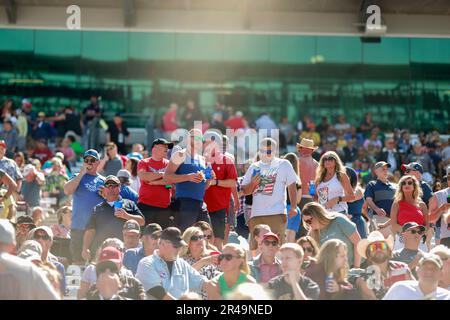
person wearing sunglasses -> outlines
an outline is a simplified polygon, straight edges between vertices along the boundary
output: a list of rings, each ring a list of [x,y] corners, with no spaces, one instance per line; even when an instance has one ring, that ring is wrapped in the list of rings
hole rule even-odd
[[[447,188],[441,190],[435,193],[433,197],[430,200],[429,213],[430,211],[430,222],[436,224],[436,244],[440,243],[445,245],[450,248],[450,230],[449,226],[450,220],[450,165],[446,169],[446,174],[443,178],[447,183]]]
[[[415,280],[407,264],[397,261],[392,260],[392,253],[394,246],[394,239],[391,234],[386,239],[380,231],[374,231],[370,233],[366,239],[363,239],[358,243],[357,250],[360,256],[367,260],[366,263],[367,269],[354,269],[350,270],[355,283],[363,299],[370,300],[378,300],[383,298],[385,294],[392,285],[397,282],[407,280]]]
[[[192,226],[200,228],[204,235],[205,236],[206,244],[207,249],[213,251],[218,251],[218,250],[214,245],[214,236],[212,228],[209,223],[208,223],[204,221],[198,221]]]
[[[318,299],[320,291],[319,285],[309,278],[302,275],[301,272],[301,266],[303,262],[303,256],[304,254],[302,249],[297,243],[287,243],[281,246],[280,251],[281,266],[282,274],[272,279],[268,282],[267,287],[271,292],[275,300],[314,300]]]
[[[237,244],[231,243],[227,243],[223,248],[222,254],[218,255],[219,267],[223,272],[213,280],[213,283],[217,284],[212,291],[208,292],[208,299],[213,300],[222,300],[231,292],[242,283],[256,283],[255,279],[249,275],[250,273],[250,269],[247,260],[247,255],[245,250]]]
[[[61,280],[60,285],[61,292],[65,292],[66,283],[65,280],[65,268],[63,264],[59,262],[58,258],[50,252],[53,244],[53,239],[54,237],[53,232],[50,227],[46,226],[40,226],[30,231],[28,236],[28,240],[35,240],[41,245],[42,249],[42,254],[41,256],[42,262],[47,262],[52,264],[57,269],[61,276]]]
[[[320,289],[320,294],[319,299],[324,300],[347,300],[355,298],[353,287],[348,280],[348,274],[349,268],[347,260],[347,245],[342,241],[338,239],[329,239],[321,247],[316,259],[312,259],[310,264],[305,271],[305,276],[308,277],[319,285]]]
[[[24,215],[26,216],[21,216],[16,219],[15,230],[16,234],[16,238],[17,248],[20,248],[23,242],[27,239],[29,231],[37,227],[36,226],[32,218],[33,217],[28,216]]]
[[[399,234],[402,230],[402,226],[408,222],[414,222],[425,227],[426,229],[425,235],[427,237],[429,225],[428,210],[426,204],[421,200],[422,192],[418,180],[412,176],[403,176],[399,182],[399,186],[395,194],[391,212],[390,220],[383,224],[379,225],[379,228],[384,228],[390,226],[396,237],[396,248],[398,248],[400,244],[400,239]],[[422,246],[424,251],[429,251],[424,244]]]
[[[127,199],[123,199],[120,195],[120,180],[115,176],[110,176],[106,177],[104,187],[104,193],[105,199],[94,207],[92,214],[86,228],[83,240],[83,247],[82,256],[88,262],[91,258],[91,251],[95,252],[97,249],[106,238],[115,238],[124,239],[123,229],[128,226],[124,223],[134,220],[133,229],[134,237],[139,241],[139,230],[135,230],[144,225],[145,221],[141,212],[135,203]]]
[[[110,142],[105,145],[105,150],[104,157],[100,161],[98,168],[98,170],[101,174],[105,176],[112,175],[117,175],[119,170],[123,169],[124,165],[122,159],[119,155],[117,146],[114,142]]]
[[[184,259],[190,265],[202,275],[211,280],[217,276],[220,272],[218,265],[218,258],[221,251],[208,249],[206,245],[206,239],[205,235],[201,229],[197,227],[190,227],[183,232],[182,238],[188,245],[183,247],[180,253],[180,257]],[[198,292],[204,301],[207,299],[207,295],[205,291]]]
[[[158,248],[159,244],[160,237],[162,230],[161,225],[154,223],[146,225],[142,232],[141,239],[142,246],[137,247],[126,250],[123,259],[123,263],[125,267],[132,271],[133,275],[136,274],[138,263],[145,257],[152,255],[154,251]]]
[[[264,234],[262,239],[261,254],[248,263],[251,271],[251,276],[259,283],[265,284],[266,283],[273,278],[281,274],[281,262],[276,256],[278,252],[280,246],[279,239],[277,235],[271,232]]]
[[[309,265],[311,261],[315,258],[319,251],[319,247],[316,241],[310,236],[304,236],[300,238],[299,238],[296,243],[300,245],[303,249],[304,255],[302,266],[302,271],[304,271]]]
[[[277,157],[278,144],[273,138],[264,138],[260,143],[260,161],[254,162],[245,174],[242,183],[242,188],[245,195],[253,194],[251,217],[248,222],[250,233],[253,234],[255,226],[259,224],[265,224],[270,226],[271,231],[279,236],[280,244],[285,243],[287,215],[292,218],[298,215],[296,205],[292,206],[287,212],[286,207],[286,189],[288,190],[290,202],[294,204],[298,204],[297,189],[296,184],[301,182],[299,178],[288,160]],[[256,248],[253,243],[249,249],[255,250]]]
[[[350,181],[343,164],[338,155],[332,151],[328,151],[320,159],[316,174],[317,198],[319,203],[329,210],[346,214],[347,214],[348,210],[347,202],[355,201],[355,195],[350,183]]]
[[[205,132],[204,155],[207,162],[211,167],[213,178],[206,186],[206,190],[204,200],[207,206],[211,220],[211,223],[215,237],[214,244],[220,251],[224,243],[225,235],[226,219],[230,212],[230,202],[232,193],[236,187],[237,175],[237,171],[233,159],[222,153],[222,135],[215,131],[210,130]],[[234,199],[235,203],[239,206],[239,199]]]
[[[150,256],[144,258],[139,262],[136,275],[136,278],[140,280],[147,294],[150,299],[165,300],[174,300],[178,299],[190,291],[196,291],[205,290],[209,296],[215,286],[212,282],[202,275],[184,260],[179,256],[181,248],[188,245],[183,239],[181,232],[177,227],[168,227],[162,231],[160,239],[159,248]]]
[[[104,201],[99,192],[104,184],[104,177],[98,174],[99,158],[98,151],[91,149],[84,152],[83,164],[79,174],[67,182],[64,186],[64,193],[69,196],[72,195],[73,201],[73,205],[70,248],[73,261],[74,264],[84,264],[84,260],[82,256],[83,238],[85,229],[91,217],[94,206]]]
[[[207,184],[211,183],[205,179],[206,160],[202,154],[203,142],[204,141],[202,131],[196,128],[189,131],[187,148],[173,154],[167,167],[164,173],[164,178],[167,182],[176,186],[176,197],[179,202],[179,210],[181,214],[179,216],[179,226],[182,231],[193,225],[197,221],[205,221],[211,224],[211,220],[206,207],[203,202]]]
[[[404,247],[393,252],[393,260],[400,261],[405,263],[409,265],[410,270],[414,271],[420,259],[420,258],[426,253],[418,248],[425,234],[425,227],[414,222],[406,222],[402,228],[402,232],[401,236],[404,244]]]

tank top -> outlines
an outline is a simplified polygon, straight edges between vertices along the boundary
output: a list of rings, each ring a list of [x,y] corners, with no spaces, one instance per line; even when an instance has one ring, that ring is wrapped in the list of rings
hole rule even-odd
[[[224,297],[230,292],[234,290],[235,288],[241,284],[246,282],[247,280],[247,275],[241,272],[238,278],[236,283],[230,288],[225,281],[223,273],[220,276],[218,281],[220,289],[221,296]]]
[[[397,217],[397,223],[402,226],[406,223],[409,222],[415,222],[420,225],[425,225],[425,221],[424,216],[421,210],[417,207],[405,201],[400,201],[399,203],[399,207]]]
[[[326,182],[322,182],[318,185],[317,190],[318,200],[321,205],[325,205],[326,202],[332,199],[340,196],[343,197],[345,196],[345,192],[343,187],[341,183],[338,179],[336,173],[335,173],[332,179]],[[343,213],[342,212],[348,213],[348,206],[346,202],[339,202],[329,210]]]
[[[176,198],[186,198],[198,200],[203,201],[205,191],[206,183],[205,181],[198,183],[187,181],[188,182],[176,183]],[[195,173],[199,171],[204,171],[206,168],[206,164],[203,157],[197,155],[194,159],[187,155],[186,156],[185,161],[180,165],[176,171],[176,174],[186,174]]]

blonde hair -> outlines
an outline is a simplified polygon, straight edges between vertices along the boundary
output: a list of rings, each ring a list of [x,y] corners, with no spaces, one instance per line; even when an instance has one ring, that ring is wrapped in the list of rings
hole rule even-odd
[[[327,226],[331,223],[330,222],[336,218],[336,215],[327,211],[321,204],[314,202],[310,202],[304,206],[302,214],[305,216],[310,216],[314,218],[318,221],[320,225]],[[308,235],[309,235],[318,243],[320,243],[320,230],[311,230],[310,226],[306,223],[304,219],[301,220],[305,229],[309,231]]]
[[[333,273],[335,277],[338,282],[346,281],[349,268],[347,258],[344,267],[340,268],[339,270],[335,271],[335,267],[336,259],[338,252],[339,248],[344,248],[345,252],[348,253],[347,245],[342,241],[338,239],[330,239],[325,242],[321,247],[319,253],[317,257],[317,263],[322,265],[326,275]]]
[[[180,257],[186,257],[190,254],[189,245],[191,240],[190,240],[193,235],[199,233],[203,233],[203,231],[198,227],[188,227],[184,232],[182,236],[182,239],[188,244],[187,246],[183,246],[180,252]],[[205,254],[206,248],[204,245],[204,248],[202,256],[206,255]]]
[[[70,206],[64,206],[60,208],[59,208],[56,213],[57,215],[59,225],[60,224],[62,224],[62,219],[64,215],[70,212],[71,214],[72,212],[72,207]]]
[[[328,157],[333,157],[335,160],[335,171],[337,178],[341,183],[342,181],[342,176],[347,175],[345,167],[342,162],[337,153],[333,151],[329,151],[322,155],[322,156],[319,161],[319,164],[316,173],[316,185],[320,184],[324,179],[326,175],[327,171],[327,170],[324,166],[324,159]]]
[[[240,267],[241,272],[246,273],[244,274],[249,275],[250,273],[250,269],[247,262],[247,255],[246,250],[245,250],[240,246],[237,244],[233,243],[229,243],[223,246],[223,249],[222,253],[225,249],[229,248],[233,249],[237,254],[237,256],[243,260],[243,261]]]
[[[301,246],[305,243],[309,243],[313,249],[313,254],[310,256],[314,257],[318,254],[319,250],[319,246],[315,239],[310,236],[304,236],[300,238],[295,242]]]
[[[422,197],[423,193],[418,180],[413,176],[405,175],[400,179],[398,183],[398,187],[396,190],[394,197],[394,202],[396,202],[403,201],[405,198],[404,193],[402,189],[402,183],[408,179],[412,179],[414,188],[413,195],[414,200],[417,200]]]
[[[430,250],[430,253],[438,255],[441,259],[449,259],[450,257],[450,248],[444,245],[437,245],[437,246]]]
[[[304,255],[304,252],[302,248],[299,244],[295,243],[286,243],[282,245],[279,250],[281,252],[288,250],[290,250],[294,252],[298,259],[303,259]]]

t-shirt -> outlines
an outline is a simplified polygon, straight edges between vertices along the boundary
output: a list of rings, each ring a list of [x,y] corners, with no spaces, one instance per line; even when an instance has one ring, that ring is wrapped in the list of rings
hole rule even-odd
[[[367,186],[364,195],[365,200],[369,197],[373,200],[376,206],[380,208],[385,210],[387,217],[390,217],[390,214],[395,192],[396,190],[396,186],[390,182],[384,183],[378,179],[375,181],[370,181]]]
[[[436,288],[436,290],[426,295],[422,292],[419,286],[419,282],[412,280],[408,280],[395,283],[388,291],[382,300],[450,300],[450,291],[439,287]]]
[[[341,214],[337,214],[336,218],[331,221],[327,228],[320,230],[320,246],[326,241],[332,239],[338,239],[343,241],[347,246],[348,263],[351,267],[354,262],[354,246],[349,238],[353,233],[357,232],[356,225],[345,216]]]
[[[318,202],[324,206],[329,201],[340,196],[343,197],[345,196],[345,192],[342,184],[337,177],[336,173],[329,181],[323,181],[318,184],[317,188]],[[348,206],[346,202],[341,201],[335,204],[330,210],[332,211],[344,213],[342,212],[348,212]]]
[[[123,241],[123,226],[126,220],[119,218],[114,215],[115,209],[108,202],[104,201],[93,208],[92,215],[85,229],[95,229],[96,233],[93,241],[91,245],[92,252],[96,252],[96,250],[106,238],[117,238]],[[122,207],[128,214],[143,217],[142,213],[135,203],[129,200],[119,198],[119,201],[122,201]]]
[[[431,188],[426,182],[422,181],[420,183],[421,188],[423,192],[422,199],[422,201],[426,203],[427,207],[429,205],[429,201],[432,196],[433,196],[433,192]]]
[[[393,260],[403,262],[407,264],[411,263],[414,259],[419,253],[420,251],[423,255],[424,253],[424,252],[418,249],[419,250],[413,250],[405,248],[403,248],[393,252]]]
[[[294,294],[291,285],[285,282],[283,274],[272,279],[268,283],[268,289],[272,290],[272,294],[275,300],[294,300]],[[299,280],[299,285],[304,294],[307,298],[311,300],[315,300],[319,298],[320,293],[320,289],[317,283],[305,276],[301,276]]]
[[[77,230],[84,230],[92,214],[93,207],[105,200],[99,195],[100,186],[101,188],[104,184],[104,177],[100,175],[95,175],[85,174],[82,178],[80,182],[78,187],[73,195],[73,208],[72,223],[71,228]]]
[[[213,185],[207,189],[205,193],[204,200],[207,205],[209,212],[214,212],[222,209],[226,209],[229,207],[232,189]],[[218,180],[225,180],[230,179],[237,180],[237,171],[232,159],[224,155],[219,158],[223,160],[219,164],[215,163],[212,164],[212,168]]]
[[[125,138],[129,136],[131,134],[130,133],[127,128],[123,123],[120,128],[120,130],[113,122],[109,124],[107,132],[110,133],[111,139],[111,141],[116,143],[117,144],[124,144],[125,142]]]
[[[438,207],[440,207],[446,203],[447,203],[447,198],[450,193],[450,187],[449,189],[448,187],[444,189],[439,191],[435,194],[437,199]],[[448,230],[447,225],[444,220],[445,219],[439,219],[441,220],[440,229],[440,239],[450,238],[450,230]]]
[[[22,172],[21,174],[20,170],[14,160],[10,159],[6,157],[3,157],[0,161],[0,169],[6,172],[14,181],[21,180],[23,179]]]
[[[205,192],[206,182],[204,179],[201,183],[196,183],[188,181],[179,183],[176,184],[176,198],[185,198],[203,201],[204,196]],[[180,165],[176,171],[176,174],[184,175],[185,174],[195,173],[199,171],[204,171],[206,169],[206,165],[205,160],[203,156],[195,155],[193,159],[190,155],[185,154],[185,158],[184,162]],[[178,157],[178,153],[174,153],[171,157]]]
[[[95,115],[101,112],[99,105],[97,105],[89,104],[83,111],[83,115],[85,116],[85,120],[84,122],[85,124],[89,121],[94,119],[97,116]]]
[[[163,185],[150,185],[145,182],[141,179],[141,185],[139,193],[138,203],[142,203],[151,206],[163,208],[167,208],[170,203],[172,195],[172,188],[167,188]],[[146,172],[163,173],[168,165],[169,161],[167,159],[163,159],[160,161],[156,161],[152,158],[148,158],[139,161],[138,166],[138,171],[142,170],[142,169]]]
[[[120,157],[116,157],[116,158],[108,160],[105,165],[103,172],[104,176],[106,177],[110,175],[117,175],[118,171],[122,169],[123,168],[123,164],[121,159]]]
[[[260,161],[253,163],[245,174],[242,184],[246,185],[250,183],[255,169],[259,167],[261,180],[259,187],[254,190],[253,197],[252,210],[251,217],[260,216],[266,216],[286,213],[286,187],[294,183],[299,183],[300,181],[293,168],[290,162],[284,159],[276,158],[269,164],[266,164]]]
[[[48,149],[41,150],[37,149],[33,152],[33,158],[36,158],[40,160],[41,164],[44,164],[45,162],[53,157],[53,153]]]
[[[122,198],[130,200],[136,203],[138,199],[138,194],[132,189],[129,186],[125,185],[121,185],[121,188],[120,195]]]

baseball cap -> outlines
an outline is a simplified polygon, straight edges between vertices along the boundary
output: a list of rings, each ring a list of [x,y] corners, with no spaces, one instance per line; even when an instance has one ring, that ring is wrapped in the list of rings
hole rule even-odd
[[[431,262],[435,264],[439,269],[441,269],[443,268],[443,264],[442,260],[438,255],[434,254],[426,253],[421,259],[419,262],[419,266],[421,266],[425,263],[427,262]]]
[[[105,247],[105,248],[101,250],[98,261],[96,265],[96,273],[97,277],[103,272],[107,269],[110,269],[111,272],[119,274],[119,268],[118,270],[117,264],[121,263],[122,259],[122,253],[117,249],[113,247]]]
[[[24,215],[19,217],[16,220],[16,224],[25,224],[34,225],[34,220],[29,216]]]
[[[173,147],[173,143],[170,142],[165,139],[161,138],[158,138],[154,140],[152,144],[152,148],[156,145],[167,145],[169,149],[172,149]]]
[[[0,147],[7,148],[7,144],[6,144],[5,140],[0,140]]]
[[[124,169],[122,169],[118,171],[117,176],[119,178],[124,178],[131,179],[131,174],[128,170]]]
[[[164,229],[161,234],[161,240],[165,240],[170,241],[173,245],[174,247],[178,248],[183,246],[187,246],[186,242],[182,239],[181,231],[178,228],[174,227],[169,227],[165,229]]]
[[[107,176],[104,182],[105,184],[109,182],[113,182],[119,185],[121,184],[119,179],[117,179],[119,178],[113,175],[108,175],[110,176]]]
[[[85,158],[89,156],[94,158],[98,160],[100,159],[99,153],[94,149],[90,149],[88,150],[84,153],[83,158]]]
[[[42,112],[42,111],[38,113],[38,117],[45,117],[46,116],[45,112]]]
[[[132,219],[130,219],[124,223],[123,230],[125,231],[137,233],[140,233],[140,227],[137,221]]]
[[[138,152],[131,152],[133,153],[128,153],[127,156],[129,158],[135,158],[139,160],[142,160],[143,158],[142,154],[141,154]]]
[[[382,167],[387,166],[389,168],[392,166],[388,163],[384,161],[380,161],[376,163],[374,167],[375,171],[376,170]]]
[[[32,105],[30,101],[31,100],[29,100],[26,98],[25,97],[22,101],[22,105]]]
[[[402,171],[406,171],[408,169],[416,171],[419,171],[422,175],[423,173],[423,168],[421,164],[416,162],[412,162],[407,165],[402,164],[401,169]]]
[[[32,230],[33,232],[33,238],[35,234],[35,233],[40,230],[42,230],[47,233],[47,235],[51,237],[52,240],[54,237],[53,231],[52,231],[50,227],[46,226],[40,226]]]
[[[0,219],[0,242],[6,244],[15,244],[15,231],[13,226],[8,219]]]
[[[162,230],[161,226],[159,224],[155,223],[151,223],[146,226],[145,227],[142,233],[142,236],[146,235],[161,234]]]
[[[425,231],[425,226],[420,225],[415,222],[408,222],[404,224],[402,228],[402,232],[405,232],[411,229],[418,228],[419,228],[423,231]]]
[[[56,152],[55,157],[61,159],[59,160],[64,161],[65,157],[63,153],[61,152]]]
[[[263,239],[263,241],[270,237],[272,237],[276,239],[277,239],[278,243],[279,242],[279,238],[278,235],[272,232],[267,232],[269,233],[264,234]]]

